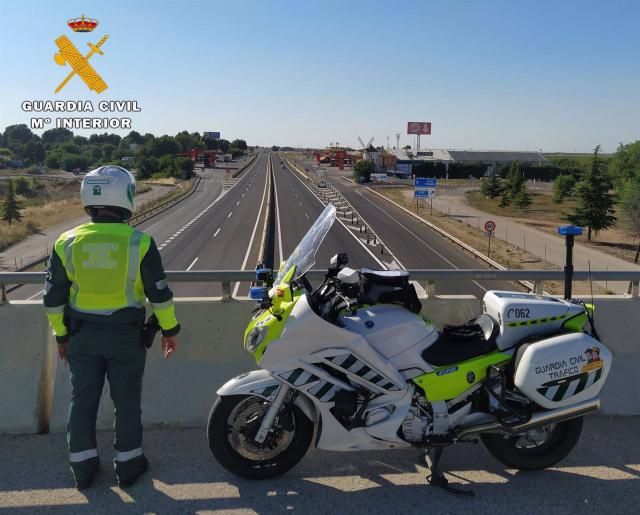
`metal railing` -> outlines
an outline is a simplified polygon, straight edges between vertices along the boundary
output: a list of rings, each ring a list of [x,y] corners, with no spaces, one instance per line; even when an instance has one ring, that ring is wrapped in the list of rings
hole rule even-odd
[[[436,281],[469,281],[473,280],[490,281],[530,281],[533,285],[531,290],[537,293],[543,293],[544,281],[564,281],[564,272],[555,270],[497,270],[477,269],[455,270],[427,269],[408,270],[411,280],[423,283],[429,295],[433,295],[435,291],[434,285]],[[231,283],[238,282],[251,282],[255,280],[255,271],[249,270],[212,270],[208,271],[166,271],[168,282],[179,283],[221,283],[224,299],[231,298]],[[573,281],[602,281],[629,282],[628,294],[638,298],[640,289],[640,271],[610,271],[594,270],[590,271],[576,270],[573,275]],[[6,301],[5,289],[7,285],[18,284],[43,284],[45,276],[44,272],[0,272],[0,287],[2,294],[2,302]],[[311,270],[306,274],[310,281],[318,281],[324,278],[326,271],[322,270]]]

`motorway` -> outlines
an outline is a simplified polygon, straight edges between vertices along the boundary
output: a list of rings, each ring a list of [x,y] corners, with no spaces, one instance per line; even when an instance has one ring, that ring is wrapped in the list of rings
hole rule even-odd
[[[273,168],[275,228],[274,236],[275,266],[288,256],[330,200],[309,178],[289,166],[280,155],[261,153],[237,179],[233,180],[223,171],[214,169],[199,173],[203,179],[192,196],[136,227],[150,234],[156,242],[167,270],[253,270],[259,259],[269,191],[267,179]],[[382,201],[362,187],[355,185],[334,173],[326,179],[349,203],[353,212],[377,238],[376,244],[367,242],[367,238],[348,216],[339,216],[318,253],[314,269],[326,269],[331,256],[339,252],[348,252],[352,268],[367,267],[381,269],[406,268],[448,269],[455,268],[480,268],[480,263],[402,211]],[[470,294],[480,297],[490,288],[513,289],[512,283],[458,282],[453,281],[437,286],[437,294]],[[181,283],[172,285],[175,295],[182,297],[210,297],[222,295],[221,286],[216,283]],[[9,295],[11,300],[22,299],[34,300],[41,298],[42,288],[35,285],[25,285]],[[232,287],[233,295],[247,295],[249,283],[235,283]]]
[[[383,241],[385,251],[393,256],[392,264],[386,262],[388,268],[421,269],[471,269],[484,268],[483,264],[473,258],[414,218],[368,191],[365,187],[353,184],[348,178],[348,174],[328,171],[323,178],[338,191],[347,200],[361,220]],[[464,294],[482,297],[488,289],[513,289],[517,286],[506,281],[497,282],[476,281],[468,282],[452,281],[446,284],[437,284],[437,294],[456,295]],[[380,245],[371,248],[379,249]],[[389,261],[388,256],[384,261]]]

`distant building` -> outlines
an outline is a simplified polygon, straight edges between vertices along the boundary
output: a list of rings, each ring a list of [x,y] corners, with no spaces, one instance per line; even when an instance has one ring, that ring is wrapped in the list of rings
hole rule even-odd
[[[485,151],[463,150],[429,149],[392,149],[385,152],[394,155],[396,159],[395,168],[397,175],[406,176],[411,176],[413,164],[426,161],[443,163],[447,169],[451,163],[480,162],[486,165],[488,173],[500,164],[515,162],[530,164],[548,164],[548,160],[540,153],[535,151]]]

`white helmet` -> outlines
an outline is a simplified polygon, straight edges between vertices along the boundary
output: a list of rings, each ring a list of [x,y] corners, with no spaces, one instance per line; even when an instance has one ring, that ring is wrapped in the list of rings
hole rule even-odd
[[[114,207],[127,212],[125,219],[129,219],[134,210],[134,199],[136,187],[134,176],[127,170],[119,166],[107,165],[98,168],[87,173],[81,184],[81,198],[86,211],[93,216],[92,209]]]

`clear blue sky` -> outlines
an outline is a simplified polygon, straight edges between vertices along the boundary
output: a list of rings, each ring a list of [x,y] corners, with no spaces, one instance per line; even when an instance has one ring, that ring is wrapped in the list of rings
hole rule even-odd
[[[136,0],[68,1],[0,0],[0,126],[27,122],[29,116],[20,110],[20,101],[30,99],[136,99],[144,110],[134,117],[134,129],[157,134],[220,129],[224,138],[244,137],[249,144],[323,146],[332,141],[357,147],[357,136],[386,145],[386,137],[402,132],[401,145],[412,143],[406,132],[406,121],[433,121],[433,136],[423,138],[422,146],[437,148],[536,149],[547,151],[589,151],[598,143],[609,153],[620,143],[640,139],[640,1],[615,1],[444,1],[281,1],[142,1]],[[76,76],[57,96],[52,92],[69,70],[53,63],[54,38],[66,33],[82,53],[87,51],[86,41],[97,42],[105,33],[110,35],[103,48],[105,56],[94,55],[91,62],[110,86],[101,96],[89,91]],[[74,34],[67,28],[65,20],[82,15],[99,19],[100,25],[92,34]]]

